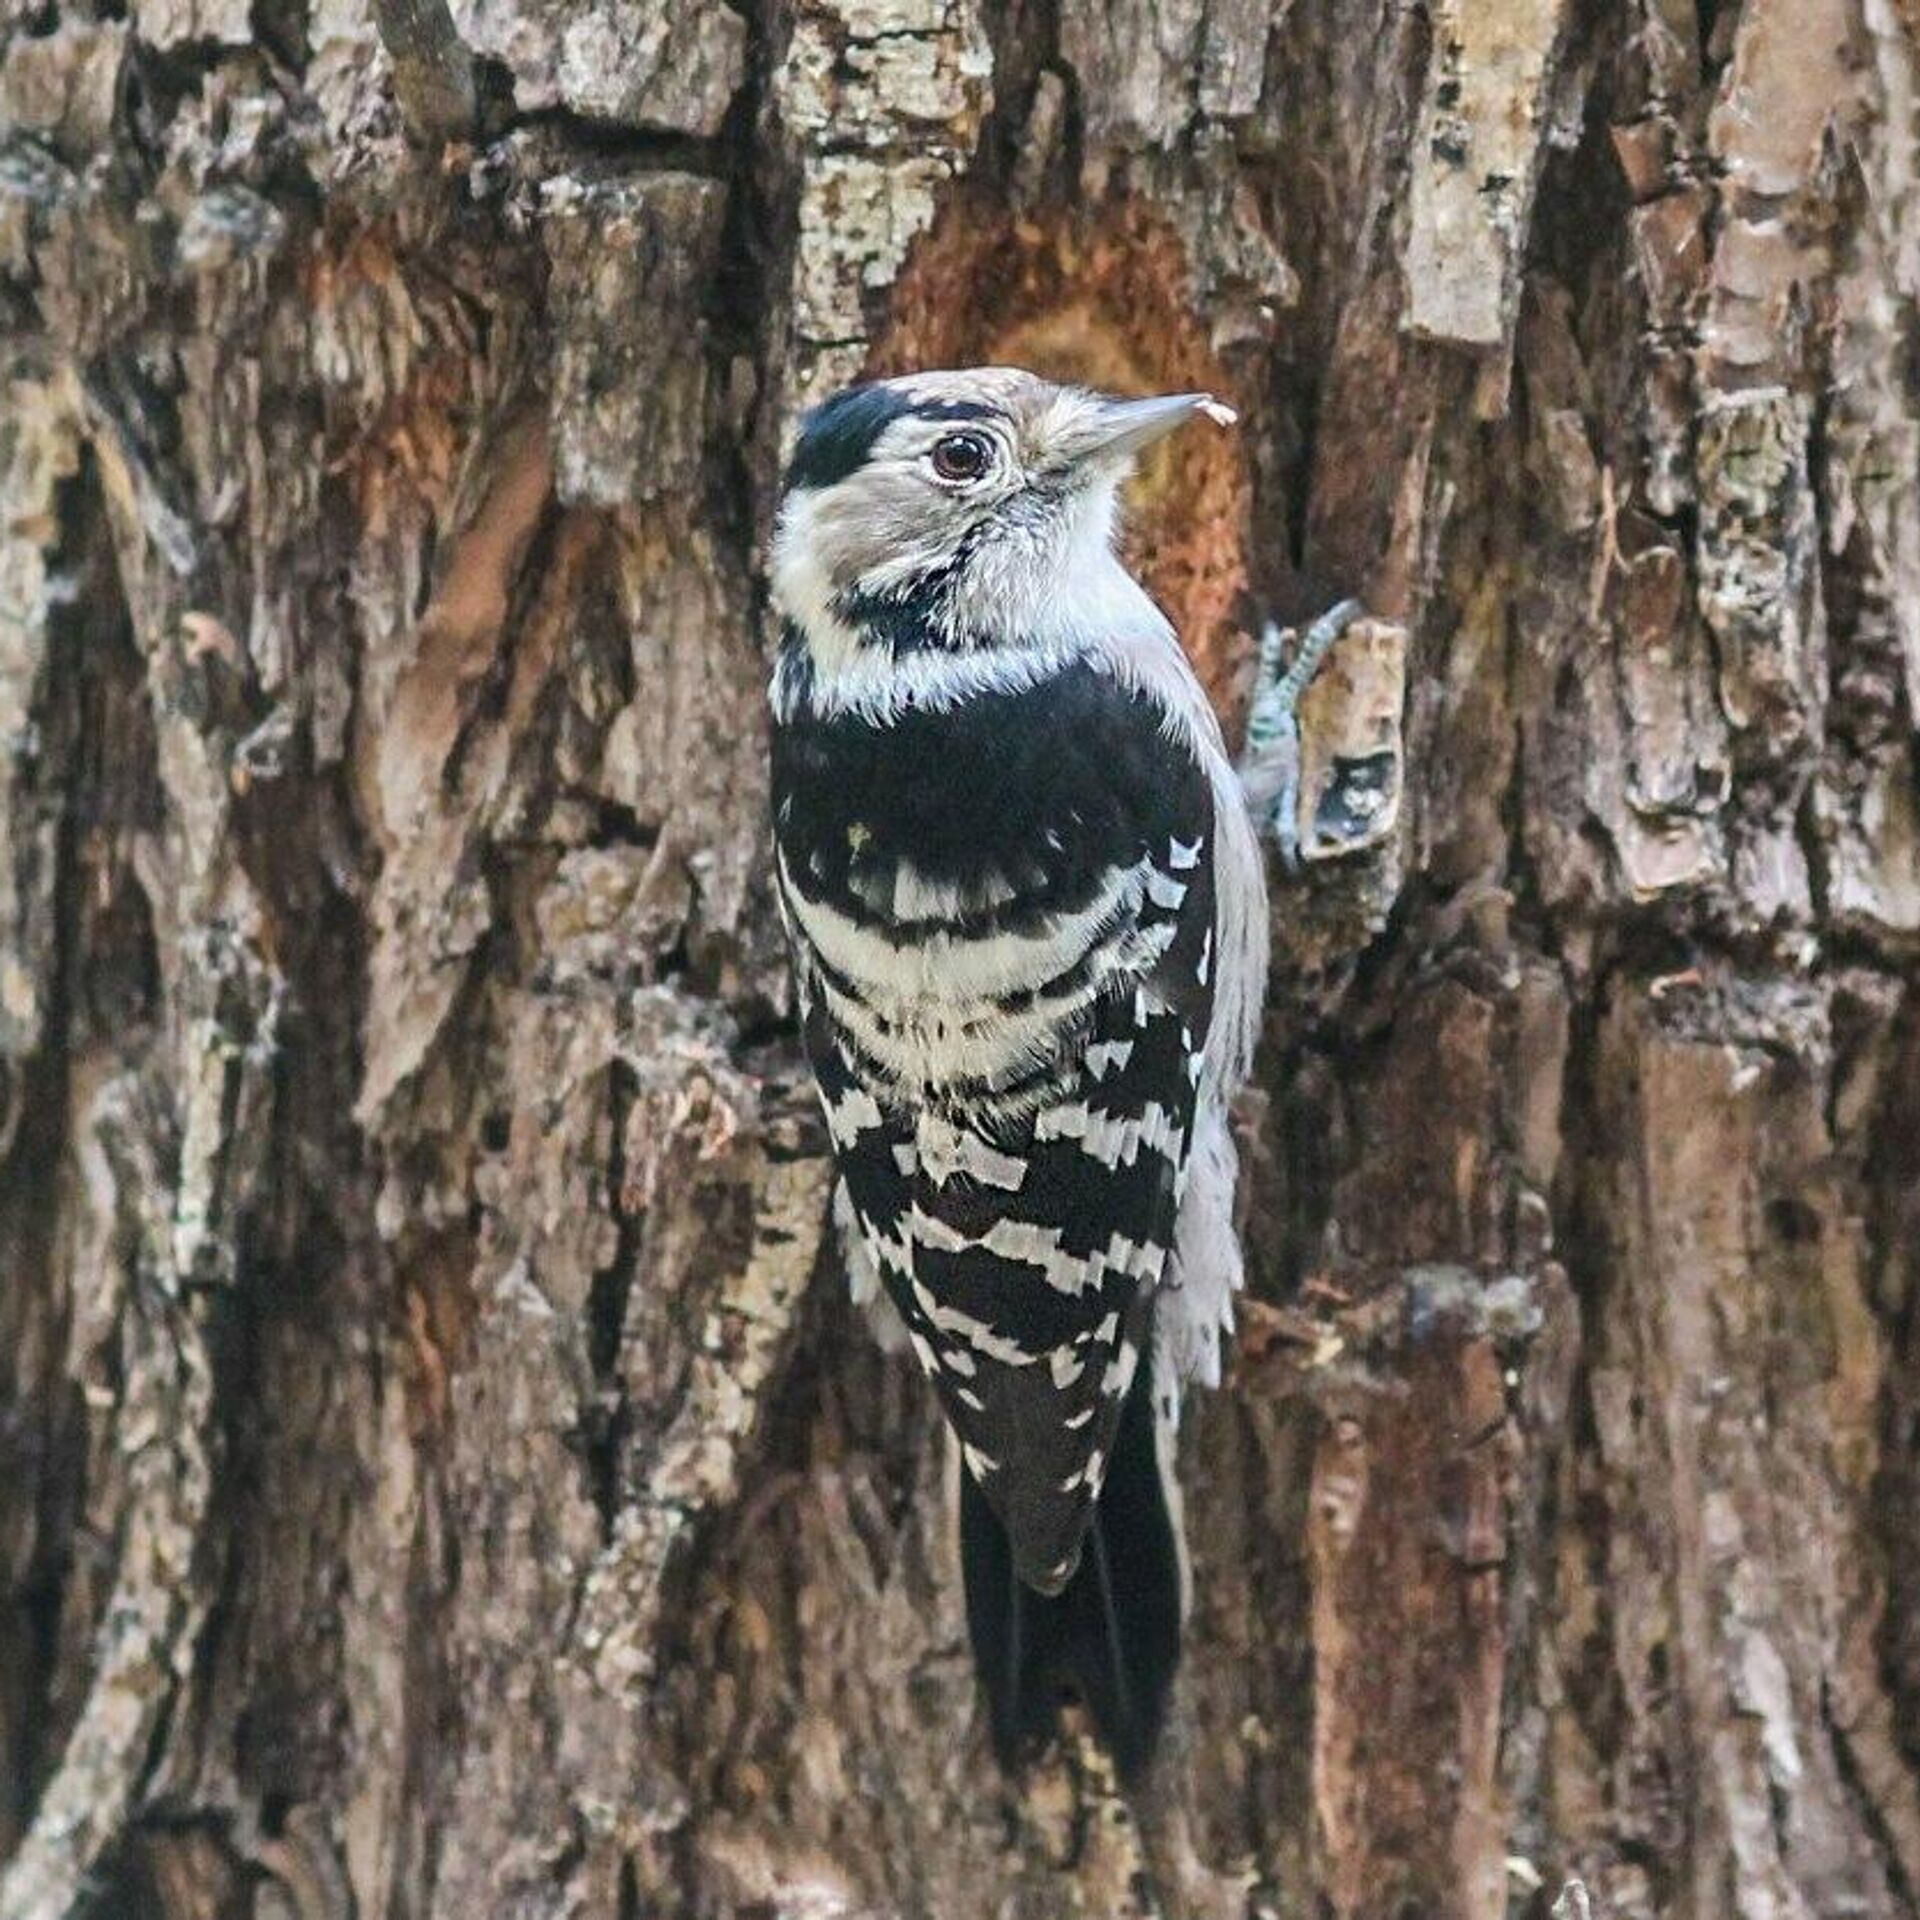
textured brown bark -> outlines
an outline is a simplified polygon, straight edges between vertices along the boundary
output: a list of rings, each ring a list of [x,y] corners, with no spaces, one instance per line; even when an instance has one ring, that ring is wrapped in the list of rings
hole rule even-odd
[[[1076,0],[449,0],[0,0],[0,1919],[1174,1914],[1434,1920],[1917,1920],[1920,1895],[1920,379],[1915,11],[1893,0]],[[952,1461],[919,1385],[850,1311],[822,1225],[829,1175],[792,1035],[763,849],[761,536],[794,410],[860,369],[993,356],[1135,388],[1209,383],[1244,409],[1238,439],[1190,437],[1141,479],[1137,551],[1237,726],[1261,629],[1357,592],[1371,609],[1305,705],[1302,877],[1275,879],[1276,981],[1249,1141],[1252,1289],[1230,1386],[1194,1409],[1184,1444],[1199,1587],[1176,1757],[1132,1809],[1083,1737],[1017,1790],[994,1775],[976,1725],[951,1536]],[[1380,832],[1323,831],[1342,755],[1396,761]]]

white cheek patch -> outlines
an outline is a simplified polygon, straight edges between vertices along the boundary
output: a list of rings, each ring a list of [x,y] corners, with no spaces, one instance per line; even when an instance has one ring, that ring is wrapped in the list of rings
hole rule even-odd
[[[809,489],[790,495],[781,512],[770,552],[770,579],[775,607],[804,634],[818,670],[829,671],[851,663],[860,650],[860,635],[834,613],[833,546],[822,510],[822,497]]]

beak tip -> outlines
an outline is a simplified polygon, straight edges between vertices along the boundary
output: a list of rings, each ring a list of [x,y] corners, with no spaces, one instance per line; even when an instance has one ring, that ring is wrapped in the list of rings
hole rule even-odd
[[[1236,424],[1237,410],[1206,392],[1191,392],[1138,399],[1107,400],[1098,429],[1087,451],[1111,457],[1131,457],[1200,415],[1223,428]]]

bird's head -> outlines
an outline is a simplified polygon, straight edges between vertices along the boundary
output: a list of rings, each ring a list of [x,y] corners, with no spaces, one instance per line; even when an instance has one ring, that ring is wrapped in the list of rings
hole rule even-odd
[[[1117,491],[1139,451],[1199,414],[1230,423],[1232,411],[1203,393],[1126,400],[1002,367],[918,374],[851,387],[814,408],[802,422],[789,466],[771,556],[773,600],[821,669],[832,672],[878,656],[1070,645],[1078,628],[1113,618],[1127,596],[1142,597],[1113,557]]]

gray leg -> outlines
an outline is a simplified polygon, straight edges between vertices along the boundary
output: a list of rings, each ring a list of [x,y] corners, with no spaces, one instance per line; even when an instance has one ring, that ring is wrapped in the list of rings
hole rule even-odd
[[[1282,670],[1282,652],[1293,631],[1269,623],[1262,633],[1256,681],[1240,774],[1258,825],[1272,832],[1288,872],[1299,871],[1298,811],[1300,772],[1298,705],[1329,650],[1363,610],[1360,601],[1346,598],[1325,611],[1307,628],[1290,663]]]

